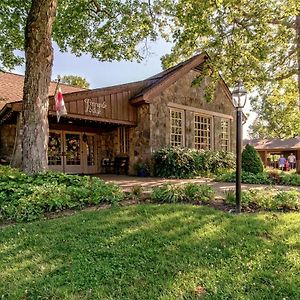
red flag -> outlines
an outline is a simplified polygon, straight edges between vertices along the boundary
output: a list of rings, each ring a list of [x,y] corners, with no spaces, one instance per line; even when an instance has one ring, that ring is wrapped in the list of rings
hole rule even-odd
[[[60,87],[58,87],[55,96],[55,102],[57,117],[57,122],[59,122],[61,116],[67,114],[67,111],[65,106],[62,92]]]

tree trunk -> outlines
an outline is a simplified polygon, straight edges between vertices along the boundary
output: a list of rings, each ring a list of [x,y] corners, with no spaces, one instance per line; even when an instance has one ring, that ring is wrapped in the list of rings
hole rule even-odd
[[[297,58],[298,70],[297,74],[298,82],[298,93],[299,101],[298,99],[299,110],[300,108],[300,11],[296,17],[296,40],[297,54]]]
[[[49,86],[51,78],[53,58],[53,52],[51,39],[52,31],[52,27],[55,17],[57,0],[32,0],[31,8],[28,17],[25,32],[25,50],[26,66],[23,96],[23,123],[22,160],[22,168],[26,173],[31,174],[47,170],[48,166],[47,152],[48,148],[48,135],[49,131],[48,122],[48,108],[49,104],[48,95]]]

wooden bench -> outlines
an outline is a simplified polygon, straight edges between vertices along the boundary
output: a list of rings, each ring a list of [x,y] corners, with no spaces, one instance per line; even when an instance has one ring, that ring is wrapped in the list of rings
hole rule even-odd
[[[122,173],[123,174],[128,175],[129,163],[129,157],[125,156],[116,156],[114,162],[114,170],[115,174],[119,174],[118,175]]]

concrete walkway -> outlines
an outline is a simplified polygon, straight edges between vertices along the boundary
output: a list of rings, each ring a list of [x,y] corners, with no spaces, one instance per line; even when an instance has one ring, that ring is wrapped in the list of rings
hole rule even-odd
[[[141,186],[145,192],[150,191],[154,187],[163,185],[164,183],[181,184],[191,182],[193,183],[206,184],[210,186],[215,190],[218,197],[224,197],[224,190],[235,190],[235,183],[215,182],[208,178],[188,179],[166,179],[151,177],[138,177],[121,175],[103,174],[99,175],[99,177],[105,181],[108,182],[114,183],[122,187],[124,191],[129,191],[135,186]],[[244,184],[242,184],[242,190],[246,190],[250,188],[270,188],[270,185]],[[300,187],[282,186],[271,186],[281,190],[289,190],[292,188],[296,188],[300,193]]]

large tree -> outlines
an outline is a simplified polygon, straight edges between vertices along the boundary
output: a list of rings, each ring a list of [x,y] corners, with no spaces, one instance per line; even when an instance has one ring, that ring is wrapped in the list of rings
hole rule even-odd
[[[294,137],[300,134],[300,114],[297,106],[298,98],[297,81],[293,78],[289,78],[275,84],[271,90],[262,97],[256,97],[252,99],[252,107],[254,112],[256,112],[257,116],[250,128],[250,136],[253,138],[289,138]]]
[[[155,25],[157,20],[154,16],[157,12],[158,0],[152,5],[150,1],[142,0],[103,0],[0,0],[0,60],[3,68],[11,68],[24,61],[18,50],[24,51],[26,64],[23,101],[22,122],[23,126],[22,147],[22,169],[30,174],[48,169],[47,158],[48,130],[48,89],[52,71],[53,54],[52,41],[56,42],[61,51],[70,51],[77,55],[84,53],[90,53],[93,58],[106,61],[128,59],[142,59],[138,46],[142,47],[140,42],[147,38],[152,39],[156,37]]]
[[[173,32],[172,39],[175,44],[171,55],[165,56],[163,60],[165,66],[169,66],[182,59],[188,57],[197,52],[207,51],[211,58],[214,65],[223,75],[226,81],[232,86],[237,79],[242,79],[249,90],[259,87],[261,92],[273,82],[298,75],[298,92],[300,89],[300,0],[209,0],[205,1],[187,0],[174,0],[175,8],[169,12],[170,27],[169,31]]]

